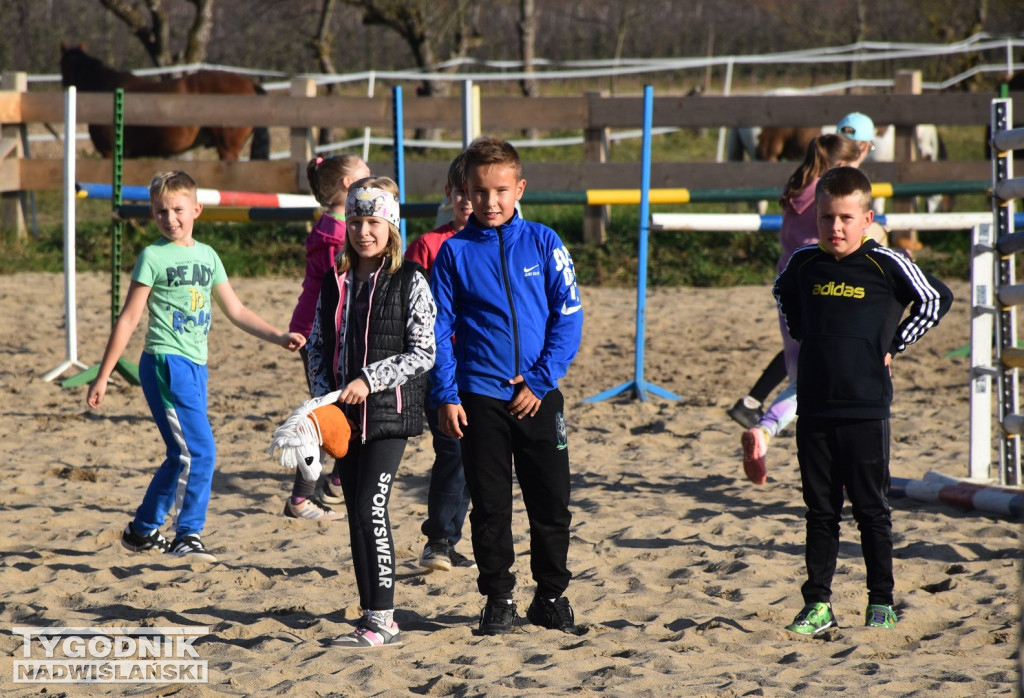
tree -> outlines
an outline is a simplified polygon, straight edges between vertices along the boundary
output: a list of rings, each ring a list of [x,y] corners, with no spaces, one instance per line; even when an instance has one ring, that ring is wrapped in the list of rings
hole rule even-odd
[[[188,30],[183,50],[174,51],[173,47],[176,37],[172,36],[172,27],[180,23],[185,23],[183,8],[169,8],[163,0],[98,0],[100,4],[120,19],[139,40],[156,66],[168,66],[177,63],[193,63],[205,60],[214,21],[213,14],[215,0],[184,0],[196,9]]]
[[[333,36],[330,30],[330,24],[334,9],[337,4],[336,0],[324,0],[322,6],[319,20],[317,33],[311,43],[313,51],[320,68],[321,72],[333,75],[337,73],[332,59],[333,47]],[[318,141],[320,145],[328,144],[332,139],[332,131],[330,127],[320,127]],[[334,84],[329,84],[326,89],[328,94],[334,94]]]
[[[520,18],[517,26],[520,38],[521,54],[524,73],[534,73],[535,50],[537,29],[537,18],[534,0],[520,0]],[[527,97],[539,97],[538,81],[531,78],[524,78],[520,83],[522,94]]]
[[[345,4],[361,10],[363,25],[379,25],[397,32],[410,48],[416,67],[428,72],[437,72],[441,63],[467,56],[470,50],[482,44],[482,38],[475,25],[480,3],[472,0],[342,0]],[[449,82],[425,78],[420,93],[426,96],[447,96],[451,91]]]

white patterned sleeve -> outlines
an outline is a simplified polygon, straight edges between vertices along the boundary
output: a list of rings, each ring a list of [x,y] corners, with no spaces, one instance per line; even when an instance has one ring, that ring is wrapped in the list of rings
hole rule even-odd
[[[436,317],[436,307],[425,277],[418,272],[413,275],[412,291],[410,296],[406,329],[406,352],[373,363],[364,368],[362,372],[369,383],[371,392],[376,392],[401,386],[409,380],[429,370],[434,365],[436,350],[434,331],[434,325]]]

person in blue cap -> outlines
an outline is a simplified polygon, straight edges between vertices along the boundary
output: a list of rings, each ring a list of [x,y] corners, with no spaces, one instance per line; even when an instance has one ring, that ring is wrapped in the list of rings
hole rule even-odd
[[[845,135],[859,144],[864,157],[875,148],[874,143],[876,132],[873,120],[865,114],[858,112],[853,112],[843,117],[837,124],[836,132]]]

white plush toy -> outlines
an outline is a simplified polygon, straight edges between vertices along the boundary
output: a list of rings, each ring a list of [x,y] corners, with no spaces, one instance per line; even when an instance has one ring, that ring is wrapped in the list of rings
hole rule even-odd
[[[274,433],[272,441],[267,453],[273,457],[276,450],[280,451],[279,459],[282,466],[291,469],[298,467],[304,479],[308,481],[317,481],[322,471],[322,464],[328,457],[341,458],[346,454],[351,436],[351,427],[340,406],[336,402],[342,391],[336,391],[318,398],[310,399],[297,409],[292,414]]]

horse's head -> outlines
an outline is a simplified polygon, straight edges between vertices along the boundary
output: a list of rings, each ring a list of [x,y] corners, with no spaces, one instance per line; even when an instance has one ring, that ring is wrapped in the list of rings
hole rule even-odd
[[[63,87],[78,85],[85,75],[89,65],[98,62],[86,54],[84,44],[80,43],[73,46],[62,40],[60,44],[61,54],[60,65]]]

